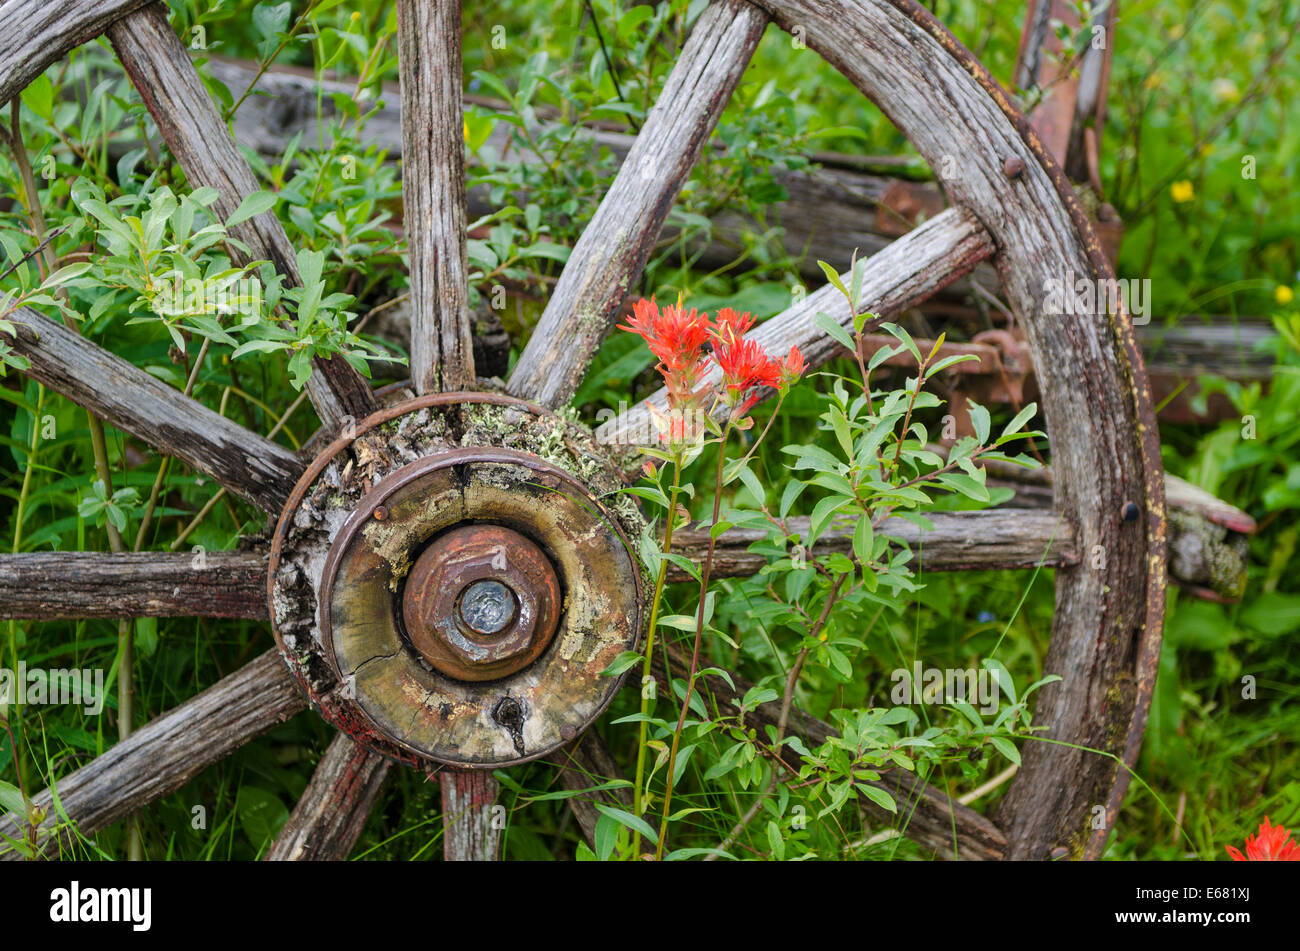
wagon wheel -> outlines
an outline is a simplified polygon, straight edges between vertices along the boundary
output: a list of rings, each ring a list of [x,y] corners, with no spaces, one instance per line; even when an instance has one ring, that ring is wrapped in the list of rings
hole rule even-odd
[[[406,217],[411,259],[413,393],[385,407],[341,361],[316,366],[310,394],[336,439],[310,461],[229,422],[56,323],[27,310],[11,316],[31,376],[214,479],[277,519],[271,554],[220,553],[199,573],[180,555],[35,554],[4,557],[0,614],[7,617],[202,616],[271,618],[278,647],[161,717],[59,783],[61,807],[88,834],[163,796],[271,726],[310,705],[340,730],[272,852],[275,857],[343,857],[355,841],[392,760],[441,769],[447,857],[495,857],[496,844],[483,807],[495,793],[488,769],[546,755],[608,764],[596,735],[571,743],[599,714],[618,685],[597,672],[641,634],[639,567],[624,545],[640,515],[609,501],[618,476],[606,449],[646,414],[644,404],[592,435],[551,415],[568,401],[646,259],[671,205],[771,19],[823,56],[883,110],[936,170],[954,205],[870,259],[864,293],[867,308],[889,315],[914,305],[987,258],[998,268],[1006,295],[1027,330],[1052,441],[1058,532],[1055,619],[1045,667],[1065,679],[1041,691],[1035,717],[1059,743],[1033,743],[993,822],[913,781],[909,834],[946,852],[968,857],[1098,856],[1117,812],[1144,726],[1159,650],[1165,577],[1162,467],[1141,358],[1126,313],[1064,318],[1043,312],[1048,281],[1113,277],[1078,202],[1017,109],[970,53],[913,0],[715,0],[701,15],[627,160],[574,251],[503,393],[476,392],[467,297],[459,3],[398,0]],[[72,46],[105,31],[191,184],[217,187],[226,215],[257,185],[160,7],[135,0],[7,0],[6,20],[25,25],[0,37],[0,100],[9,99]],[[927,548],[953,567],[1012,567],[1033,563],[1040,551],[987,512],[954,515]],[[797,343],[815,365],[837,352],[810,319],[820,309],[848,324],[845,304],[823,289],[754,331],[771,352]],[[237,228],[240,239],[293,278],[293,257],[280,224],[268,213]],[[826,726],[806,717],[800,728],[813,735]]]

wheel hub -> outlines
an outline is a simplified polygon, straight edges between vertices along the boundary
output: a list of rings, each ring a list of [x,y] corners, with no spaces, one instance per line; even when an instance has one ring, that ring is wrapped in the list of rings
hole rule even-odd
[[[473,525],[454,529],[438,538],[422,552],[406,581],[402,613],[410,643],[431,665],[448,676],[467,681],[491,680],[514,673],[532,663],[549,645],[557,627],[561,598],[560,583],[554,566],[538,546],[521,533],[497,525]]]
[[[280,520],[273,545],[269,586],[276,637],[290,669],[322,715],[372,750],[410,762],[430,760],[462,766],[497,766],[539,757],[577,736],[608,704],[620,682],[601,673],[639,638],[642,602],[639,566],[627,541],[643,529],[636,507],[617,491],[622,481],[589,433],[526,404],[487,394],[444,394],[394,406],[361,423],[355,436],[331,444],[304,475]]]

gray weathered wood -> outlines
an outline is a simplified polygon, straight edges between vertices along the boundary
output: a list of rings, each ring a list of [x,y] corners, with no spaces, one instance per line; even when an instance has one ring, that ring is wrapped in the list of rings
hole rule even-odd
[[[41,552],[0,555],[0,618],[38,618],[43,619],[161,617],[185,616],[264,619],[268,617],[266,596],[266,556],[255,552],[226,551],[183,553],[111,553],[75,552]]]
[[[752,55],[767,23],[767,15],[744,0],[714,0],[699,18],[621,170],[574,249],[543,313],[509,380],[508,391],[551,408],[565,404],[578,387],[587,366],[640,273],[678,191],[692,169]]]
[[[348,857],[361,834],[389,773],[392,762],[359,746],[345,734],[339,733],[331,742],[317,766],[310,783],[264,858],[268,861],[338,861]]]
[[[954,801],[940,790],[927,784],[913,773],[902,770],[881,770],[881,779],[870,783],[891,793],[898,805],[896,816],[881,809],[865,796],[859,796],[860,806],[877,821],[891,827],[902,822],[901,833],[933,850],[937,858],[952,858],[955,846],[957,858],[968,860],[989,860],[1004,858],[1008,842],[995,824],[968,807]],[[703,675],[701,692],[707,705],[717,704],[724,716],[735,717],[741,707],[741,700],[753,684],[738,674],[730,672],[731,683],[716,674]],[[837,733],[829,724],[794,707],[790,710],[787,735],[800,737],[808,746],[817,746]],[[757,706],[746,714],[744,726],[756,729],[764,737],[767,728],[777,729],[781,717],[781,701],[775,700]],[[670,648],[667,655],[673,678],[685,678],[690,667],[689,659]],[[656,652],[653,670],[657,678],[667,678],[662,655]]]
[[[935,170],[952,200],[977,214],[1000,249],[996,261],[1006,299],[1025,324],[1053,446],[1057,505],[1075,517],[1080,552],[1105,551],[1104,567],[1091,558],[1056,572],[1057,604],[1046,671],[1065,678],[1038,693],[1035,718],[1058,743],[1030,743],[1013,785],[999,807],[1012,858],[1044,858],[1060,846],[1079,856],[1099,854],[1108,833],[1089,823],[1091,805],[1106,800],[1108,815],[1115,815],[1129,774],[1113,760],[1082,752],[1080,747],[1103,748],[1131,762],[1136,755],[1156,670],[1163,619],[1166,551],[1163,479],[1154,414],[1133,327],[1121,305],[1116,315],[1063,316],[1047,307],[1051,281],[1114,278],[1073,189],[1029,130],[1028,122],[984,68],[920,5],[911,0],[758,0],[785,29],[801,28],[809,46],[876,102]],[[1120,515],[1130,501],[1137,506],[1138,518],[1125,522]]]
[[[7,102],[19,94],[51,64],[70,50],[99,36],[115,20],[143,6],[152,0],[19,0],[6,0],[0,8],[0,19],[4,27],[0,32],[0,102]]]
[[[943,207],[943,195],[933,182],[904,182],[886,175],[860,171],[849,157],[814,152],[810,157],[821,165],[807,170],[777,169],[772,173],[789,198],[768,207],[768,224],[782,228],[780,242],[805,279],[821,283],[824,279],[817,260],[844,261],[858,248],[860,257],[878,252],[905,230],[913,218],[902,219],[891,209],[901,191],[930,218]],[[306,142],[331,141],[327,124],[334,115],[333,94],[353,95],[356,84],[326,79],[321,84],[325,99],[318,105],[316,81],[310,70],[277,66],[256,79],[258,94],[244,102],[232,122],[237,141],[270,159],[278,158],[296,135]],[[751,216],[725,208],[712,218],[709,240],[691,245],[691,254],[700,253],[699,266],[707,270],[732,262],[756,227]],[[361,131],[362,141],[382,149],[394,163],[403,156],[403,132],[397,87],[385,86],[385,98],[374,104],[375,110]],[[257,78],[257,64],[214,56],[206,66],[210,74],[238,94]],[[607,150],[616,163],[625,163],[637,137],[597,125],[578,132],[598,150]],[[511,140],[513,125],[498,122],[480,151],[502,155],[509,145],[510,160],[534,165],[543,161],[524,145]],[[497,210],[484,185],[468,189],[469,219],[476,219]],[[981,265],[969,277],[994,291],[998,276],[989,265]],[[466,97],[480,106],[501,110],[506,104],[482,97]],[[965,278],[956,280],[945,292],[957,294],[970,292]],[[539,107],[537,120],[543,127],[558,120]],[[670,224],[662,230],[661,243],[675,234]],[[132,144],[124,139],[115,146],[124,150]],[[725,148],[720,142],[705,147]]]
[[[501,787],[489,770],[459,770],[448,768],[438,774],[441,792],[444,832],[444,859],[448,861],[496,861],[499,857],[500,837],[493,811]]]
[[[461,0],[397,0],[397,10],[403,134],[402,171],[405,234],[408,238],[412,308],[411,378],[418,393],[464,390],[475,386],[473,338],[469,305],[462,91]]]
[[[7,316],[16,330],[12,349],[31,360],[26,374],[102,417],[106,422],[138,437],[217,480],[229,490],[272,513],[279,513],[304,465],[289,450],[217,414],[136,367],[29,308],[20,308]]]
[[[106,32],[118,56],[192,188],[209,186],[220,194],[212,209],[224,219],[236,210],[245,197],[262,187],[217,111],[182,42],[173,31],[161,4],[152,4],[109,25]],[[376,409],[367,380],[342,358],[317,359],[308,386],[309,395],[322,421],[333,429],[348,417],[360,419]],[[301,283],[293,248],[282,225],[270,210],[231,228],[233,236],[247,245],[255,258],[267,258],[290,283]],[[236,260],[247,262],[247,257],[234,248]]]
[[[874,532],[905,542],[913,552],[912,568],[918,572],[1030,568],[1040,564],[1050,567],[1076,564],[1079,559],[1070,522],[1055,513],[1024,509],[996,508],[976,511],[928,513],[935,530],[922,533],[914,523],[895,517],[886,518]],[[768,556],[748,551],[750,545],[768,535],[755,529],[730,528],[717,539],[711,577],[751,576],[768,563]],[[707,530],[677,530],[672,550],[698,562],[705,558],[709,537]],[[818,540],[810,554],[815,556],[833,552],[852,553],[852,527],[827,530]],[[809,526],[808,517],[787,518],[787,529],[793,534],[805,535]],[[669,581],[686,581],[691,576],[675,565],[669,571]]]
[[[298,691],[277,652],[269,651],[193,698],[162,715],[81,768],[55,779],[60,805],[82,836],[89,836],[183,786],[202,771],[231,754],[242,745],[306,708],[306,700]],[[38,846],[49,858],[70,847],[76,837],[65,828],[53,829],[64,824],[54,806],[48,788],[32,797],[36,806],[47,811],[47,818],[38,830]],[[9,816],[0,818],[0,835],[25,840],[25,833]],[[20,859],[20,854],[1,845],[0,859]]]
[[[862,289],[863,309],[888,317],[911,307],[993,254],[992,239],[973,215],[960,209],[949,209],[913,230],[865,262]],[[752,330],[749,336],[763,345],[772,355],[784,356],[792,345],[800,348],[810,369],[845,351],[813,323],[818,311],[825,312],[846,328],[853,328],[849,305],[835,287],[827,285]],[[654,433],[649,406],[666,409],[667,393],[662,389],[627,412],[603,423],[596,430],[598,440],[610,444],[647,443]],[[716,367],[711,367],[707,380],[716,383],[721,379]],[[842,280],[850,280],[847,271]]]

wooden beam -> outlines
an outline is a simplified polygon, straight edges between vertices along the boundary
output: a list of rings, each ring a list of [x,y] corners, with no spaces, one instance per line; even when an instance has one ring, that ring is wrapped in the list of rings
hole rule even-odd
[[[196,553],[108,553],[67,551],[0,555],[0,618],[31,618],[44,619],[162,617],[184,616],[267,620],[266,582],[267,562],[265,555],[253,552],[223,551]]]
[[[115,20],[145,5],[151,0],[6,0],[2,8],[6,27],[0,34],[0,102],[7,102],[19,94],[54,62],[72,49],[97,37]]]
[[[461,0],[397,0],[398,41],[403,129],[402,172],[404,210],[410,262],[410,289],[412,301],[411,378],[418,394],[471,389],[476,385],[471,317],[468,302],[468,266],[462,90]]]
[[[991,238],[974,216],[960,209],[948,209],[902,237],[866,261],[862,290],[862,308],[889,317],[920,302],[992,255],[995,249]],[[827,285],[752,330],[750,336],[772,354],[783,357],[792,346],[799,346],[810,369],[845,351],[813,322],[818,312],[824,312],[851,330],[852,319],[847,302],[835,287]],[[644,445],[654,438],[650,405],[663,409],[667,406],[667,393],[663,388],[625,413],[600,425],[595,432],[602,443]],[[707,378],[710,383],[721,379],[716,367],[711,367]],[[851,276],[847,273],[841,277],[846,283]]]
[[[90,410],[110,424],[183,461],[269,513],[279,514],[304,466],[294,453],[214,412],[143,371],[30,308],[19,308],[6,317],[14,325],[13,350],[31,361],[26,374]]]
[[[914,553],[913,568],[920,571],[996,570],[1033,567],[1040,564],[1053,568],[1077,563],[1079,557],[1074,542],[1074,530],[1068,521],[1052,512],[1002,507],[975,511],[926,513],[935,530],[923,533],[914,523],[897,517],[887,518],[874,532],[905,542]],[[768,563],[767,555],[749,552],[750,545],[767,537],[767,533],[752,529],[730,528],[717,539],[711,577],[752,576]],[[709,533],[702,530],[679,530],[674,536],[674,551],[701,564],[707,554]],[[825,531],[809,553],[812,557],[838,551],[852,556],[852,528]],[[790,532],[805,538],[809,527],[808,517],[792,517],[786,521]],[[677,582],[690,580],[691,576],[681,568],[672,565],[667,579]]]
[[[317,765],[310,783],[264,858],[268,861],[339,861],[347,859],[360,836],[389,774],[392,761],[364,749],[343,733],[337,733]]]
[[[444,860],[449,861],[495,861],[499,858],[500,838],[494,808],[501,788],[489,770],[462,770],[447,768],[438,773],[441,792],[444,833]]]
[[[220,194],[212,208],[223,221],[230,216],[247,196],[262,187],[214,105],[184,46],[169,24],[164,6],[154,3],[108,26],[107,34],[119,58],[156,123],[163,138],[193,188],[212,187]],[[317,359],[308,386],[309,397],[326,427],[336,428],[347,418],[362,419],[377,408],[367,381],[345,359]],[[268,259],[290,284],[302,283],[294,250],[282,225],[271,210],[233,227],[232,235],[250,248],[253,258]],[[246,264],[248,257],[232,247],[236,261]]]
[[[510,393],[551,408],[565,405],[578,387],[588,365],[641,272],[679,190],[693,168],[752,55],[767,23],[767,15],[744,0],[714,0],[698,19],[658,99],[605,198],[575,246],[544,311],[506,386]]]
[[[306,703],[277,652],[272,650],[145,726],[86,765],[56,780],[60,807],[76,827],[76,835],[66,827],[48,789],[33,795],[33,803],[47,814],[37,831],[37,847],[46,858],[79,849],[76,836],[88,836],[184,786],[202,771],[226,757],[247,742],[306,708]],[[0,835],[25,842],[27,833],[9,815],[0,817]],[[0,860],[20,859],[22,855],[0,841]]]

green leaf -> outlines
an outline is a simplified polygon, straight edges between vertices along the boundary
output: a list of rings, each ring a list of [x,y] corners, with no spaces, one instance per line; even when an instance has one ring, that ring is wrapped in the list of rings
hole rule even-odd
[[[990,433],[991,422],[988,409],[970,400],[968,404],[971,422],[977,440],[980,445],[986,444]]]
[[[617,656],[606,669],[602,671],[601,676],[616,677],[645,659],[639,652],[634,651],[624,651]]]
[[[654,7],[649,5],[640,5],[633,7],[620,18],[616,30],[619,39],[625,44],[630,44],[633,35],[638,27],[654,15]]]
[[[0,808],[13,814],[21,820],[26,816],[26,803],[19,789],[10,783],[0,780]]]
[[[1003,756],[1015,765],[1019,766],[1021,762],[1020,754],[1014,744],[1006,738],[998,736],[990,736],[989,741]]]
[[[817,263],[831,284],[835,287],[845,296],[847,301],[850,297],[849,292],[843,283],[841,277],[836,269],[826,262],[819,260]]]
[[[674,629],[693,632],[696,628],[696,621],[694,616],[678,614],[664,616],[659,619],[659,625]]]
[[[638,817],[627,811],[599,802],[593,803],[601,813],[620,825],[640,833],[651,840],[657,840],[657,832],[642,818]]]
[[[258,787],[245,785],[238,789],[235,806],[241,827],[253,846],[259,849],[277,835],[289,816],[289,810],[274,793]]]
[[[1036,415],[1037,411],[1037,402],[1029,404],[1022,409],[1002,431],[1003,437],[1019,432],[1022,426]]]
[[[1277,592],[1265,592],[1254,598],[1247,607],[1243,609],[1239,617],[1242,624],[1265,635],[1274,636],[1288,634],[1300,629],[1300,595]]]
[[[860,564],[867,565],[871,558],[874,544],[874,535],[870,515],[862,515],[859,520],[854,532],[853,541],[853,548],[855,556]]]
[[[856,786],[862,794],[880,807],[891,813],[897,813],[897,806],[892,796],[884,790],[876,786],[866,783],[860,783]]]
[[[792,478],[787,484],[782,493],[779,510],[779,517],[782,519],[786,518],[793,504],[802,492],[805,484]]]
[[[227,228],[232,228],[254,217],[270,210],[276,203],[278,197],[273,193],[262,189],[246,196],[235,211],[231,215],[225,223]]]
[[[825,333],[851,353],[856,350],[853,342],[846,329],[825,312],[818,312],[814,318],[814,324]]]
[[[966,474],[949,472],[941,474],[937,479],[940,483],[978,501],[987,502],[989,498],[988,490],[984,484]]]
[[[602,815],[597,822],[594,834],[595,850],[595,856],[598,861],[608,861],[612,855],[618,836],[619,824],[612,816]]]

